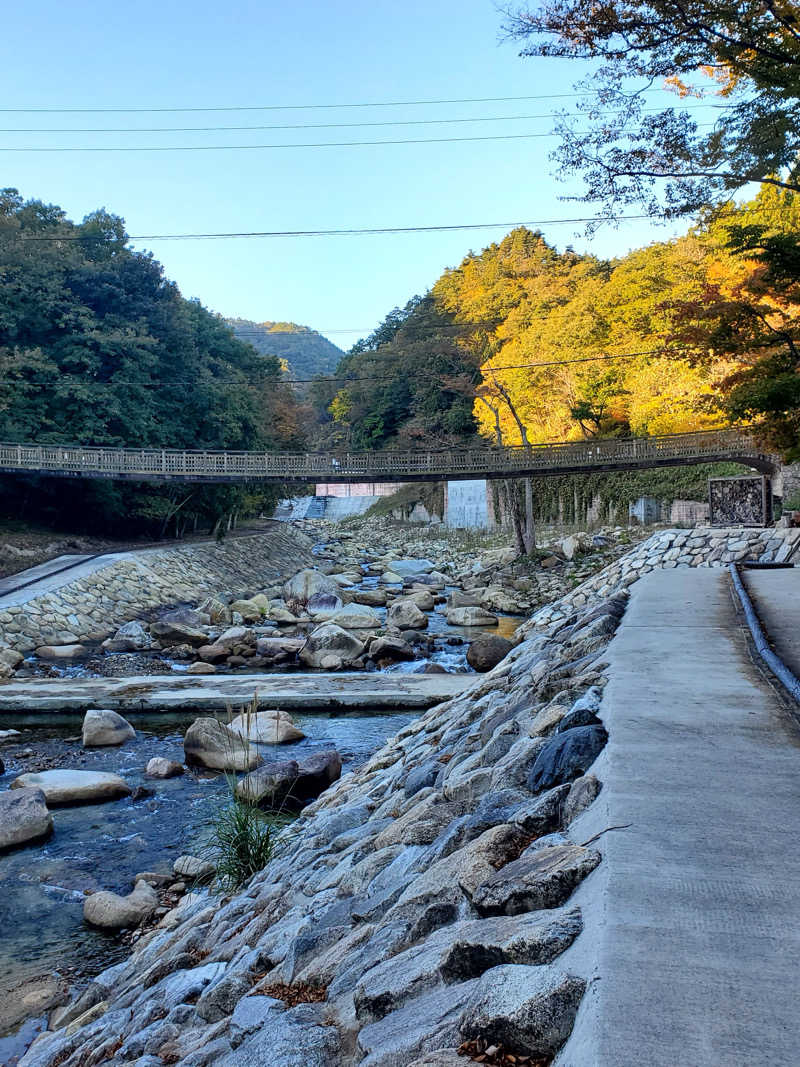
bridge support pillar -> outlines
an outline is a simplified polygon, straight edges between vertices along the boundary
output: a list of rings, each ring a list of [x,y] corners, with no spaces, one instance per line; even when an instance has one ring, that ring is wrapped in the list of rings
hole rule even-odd
[[[445,498],[444,513],[445,523],[448,527],[456,528],[488,529],[494,527],[495,523],[491,505],[489,483],[485,480],[466,480],[462,481],[447,481],[445,488]]]
[[[782,497],[785,506],[793,506],[796,510],[800,505],[800,463],[781,466],[778,474],[773,478],[773,492],[778,496]]]

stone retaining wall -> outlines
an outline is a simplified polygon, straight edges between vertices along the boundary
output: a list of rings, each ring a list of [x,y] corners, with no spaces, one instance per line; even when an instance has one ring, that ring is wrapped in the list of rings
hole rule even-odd
[[[0,643],[25,654],[43,644],[72,644],[88,639],[102,639],[126,621],[147,616],[161,606],[184,602],[195,603],[211,592],[228,590],[238,594],[257,590],[284,580],[310,561],[312,541],[296,528],[278,524],[273,528],[258,534],[217,543],[193,544],[110,557],[108,564],[51,592],[0,609]]]
[[[533,629],[546,627],[593,602],[626,589],[645,574],[657,568],[698,567],[722,567],[733,561],[755,559],[761,562],[800,562],[800,529],[767,528],[763,529],[699,527],[691,530],[674,529],[659,531],[617,561],[579,585],[575,590],[536,613],[518,632],[521,636]]]

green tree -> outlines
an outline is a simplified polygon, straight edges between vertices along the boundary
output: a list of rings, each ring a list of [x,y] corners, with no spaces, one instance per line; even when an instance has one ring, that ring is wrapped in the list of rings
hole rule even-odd
[[[506,12],[506,31],[524,46],[521,55],[585,60],[593,64],[593,74],[576,86],[586,95],[573,116],[564,115],[558,127],[563,141],[555,156],[560,166],[584,176],[587,190],[582,199],[600,204],[602,214],[615,214],[622,206],[636,202],[653,214],[682,214],[722,201],[749,182],[763,182],[800,192],[800,19],[794,0],[583,0],[544,0],[534,9]],[[713,127],[709,131],[685,108],[650,109],[647,91],[655,86],[672,86],[679,98],[717,98]]]

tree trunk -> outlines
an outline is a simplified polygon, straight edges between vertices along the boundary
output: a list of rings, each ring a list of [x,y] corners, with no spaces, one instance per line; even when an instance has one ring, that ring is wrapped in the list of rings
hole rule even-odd
[[[530,555],[536,547],[536,538],[533,505],[533,490],[531,478],[525,478],[525,529],[523,538],[525,554]]]

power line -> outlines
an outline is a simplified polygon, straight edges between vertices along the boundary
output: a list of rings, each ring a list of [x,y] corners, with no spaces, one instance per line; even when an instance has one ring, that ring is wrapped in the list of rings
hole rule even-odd
[[[194,126],[190,127],[75,127],[0,128],[0,133],[68,134],[81,133],[121,133],[125,134],[178,132],[183,133],[265,131],[280,130],[285,131],[321,129],[366,128],[410,126],[420,126],[551,119],[560,117],[558,112],[549,112],[521,115],[480,116],[406,120],[387,120],[359,122],[280,124]],[[682,108],[712,107],[715,111],[728,109],[734,105],[683,104]],[[597,112],[597,118],[622,114],[618,109]],[[644,108],[643,113],[659,113],[661,108]]]
[[[307,379],[273,379],[229,381],[221,379],[213,379],[118,381],[87,381],[77,376],[70,376],[70,380],[89,386],[118,387],[150,387],[225,386],[237,388],[254,387],[270,384],[350,384],[363,382],[392,381],[398,379],[396,375],[373,375],[354,377],[331,377],[319,376]],[[656,356],[677,355],[682,358],[683,353],[667,353],[662,349],[652,349],[632,352],[578,357],[573,359],[511,365],[491,366],[487,364],[475,367],[475,371],[496,373],[509,370],[549,368],[549,367],[637,358],[643,356]],[[31,385],[55,388],[63,383],[66,376],[62,376],[58,381],[35,379],[6,379],[0,386],[26,386]],[[446,372],[414,375],[415,379],[438,380],[449,376]]]
[[[126,235],[125,239],[130,241],[171,240],[209,240],[242,238],[310,237],[380,235],[412,233],[445,232],[536,226],[606,221],[612,222],[647,219],[653,216],[645,214],[612,216],[599,220],[596,216],[587,217],[557,218],[521,221],[400,227],[387,227],[290,231],[255,231],[204,233]],[[54,241],[59,242],[107,240],[106,234],[23,235],[18,233],[14,239],[23,242]]]
[[[29,108],[0,108],[0,113],[11,114],[119,114],[192,113],[219,113],[269,111],[321,110],[405,106],[429,106],[451,104],[487,103],[576,98],[594,95],[588,92],[574,92],[508,96],[370,102],[310,104],[223,106],[203,107],[158,107],[150,108],[132,107],[86,108],[43,107]]]

